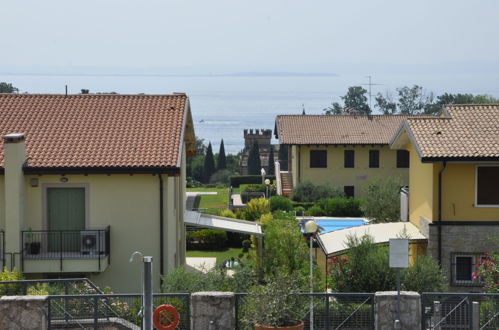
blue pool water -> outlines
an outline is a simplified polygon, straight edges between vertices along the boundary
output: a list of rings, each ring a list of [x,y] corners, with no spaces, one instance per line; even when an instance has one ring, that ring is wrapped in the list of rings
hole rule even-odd
[[[320,233],[325,233],[337,230],[353,227],[363,225],[365,224],[365,220],[361,219],[317,219],[315,220],[318,225],[320,229]]]

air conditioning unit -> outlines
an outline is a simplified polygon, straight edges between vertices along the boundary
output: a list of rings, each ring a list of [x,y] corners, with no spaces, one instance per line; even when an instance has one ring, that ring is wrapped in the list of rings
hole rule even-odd
[[[80,240],[81,252],[84,254],[104,254],[106,250],[106,246],[105,233],[104,231],[83,231],[80,235]]]

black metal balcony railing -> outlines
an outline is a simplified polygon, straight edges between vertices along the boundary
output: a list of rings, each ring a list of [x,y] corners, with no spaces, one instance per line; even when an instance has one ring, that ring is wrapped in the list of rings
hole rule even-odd
[[[2,272],[5,267],[5,241],[4,237],[5,235],[3,230],[0,230],[0,259],[2,263]]]
[[[24,260],[42,259],[46,260],[57,259],[60,261],[62,271],[62,261],[66,259],[98,259],[99,271],[101,267],[101,259],[104,259],[110,255],[110,225],[104,229],[94,230],[33,230],[21,232],[22,242],[22,252],[21,254],[23,270],[24,268]]]

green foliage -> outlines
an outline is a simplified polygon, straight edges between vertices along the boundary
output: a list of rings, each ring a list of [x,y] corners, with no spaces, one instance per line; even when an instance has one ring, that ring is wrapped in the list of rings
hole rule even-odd
[[[396,290],[396,274],[395,270],[389,267],[389,247],[385,244],[374,244],[371,236],[365,235],[359,238],[357,237],[349,237],[347,243],[349,250],[345,255],[329,258],[329,265],[332,290],[339,292],[366,292],[387,291]],[[415,257],[414,265],[402,271],[401,278],[401,287],[405,290],[411,290],[420,292],[429,291],[444,291],[446,286],[446,279],[436,262],[431,257],[423,256]]]
[[[224,142],[222,138],[221,142],[217,160],[217,169],[220,170],[226,169],[227,167],[226,157],[225,153]]]
[[[447,289],[447,280],[437,262],[429,256],[417,256],[414,261],[414,264],[410,267],[404,270],[401,275],[401,286],[403,290],[410,291],[415,291],[420,293],[425,292],[445,292]]]
[[[306,209],[305,215],[310,216],[323,216],[324,214],[324,212],[320,206],[316,205],[311,207],[307,210]]]
[[[204,155],[199,155],[193,157],[187,158],[187,169],[186,167],[187,176],[198,182],[204,182],[204,174],[203,170],[204,166]]]
[[[317,202],[317,206],[319,206],[325,216],[346,217],[359,217],[363,215],[360,207],[361,205],[361,201],[357,199],[351,198],[338,198],[321,199]]]
[[[22,274],[15,269],[15,267],[12,271],[8,271],[6,267],[2,270],[4,271],[0,273],[0,281],[15,281],[22,280],[23,278]],[[19,294],[21,290],[21,286],[18,284],[6,284],[4,285],[0,285],[0,296],[7,295],[17,295]]]
[[[270,213],[269,201],[264,198],[257,198],[250,200],[246,205],[246,206],[244,210],[244,217],[246,220],[255,221],[259,219],[264,214]]]
[[[20,90],[18,88],[14,87],[11,83],[1,82],[0,83],[0,93],[16,93]]]
[[[389,267],[388,258],[388,247],[385,245],[377,245],[373,243],[372,236],[365,235],[360,238],[354,237],[350,237],[347,245],[350,249],[345,256],[331,258],[329,268],[330,270],[331,284],[333,292],[365,292],[388,291],[392,290],[395,286],[395,271]]]
[[[265,184],[262,184],[258,183],[260,184],[248,184],[243,187],[242,188],[242,192],[261,192],[265,193],[267,188]]]
[[[271,196],[269,200],[271,211],[281,210],[284,211],[291,211],[293,210],[293,206],[292,202],[288,198],[281,196]]]
[[[401,183],[400,179],[392,176],[389,177],[377,178],[372,181],[364,188],[365,196],[362,205],[362,209],[365,216],[375,223],[388,222],[395,222],[400,220],[400,191]]]
[[[251,241],[246,239],[247,240],[243,240],[242,243],[243,252],[248,252],[251,246]]]
[[[329,115],[336,114],[349,113],[354,114],[370,114],[371,112],[368,104],[368,100],[366,96],[367,92],[363,87],[359,86],[352,86],[348,88],[347,94],[341,97],[344,104],[343,108],[338,102],[334,102],[331,107],[324,109],[325,113]]]
[[[286,145],[279,145],[279,150],[278,157],[281,171],[287,171],[288,169],[288,146]]]
[[[262,179],[261,175],[234,175],[230,177],[230,186],[235,187],[240,187],[240,185],[245,184],[262,184]],[[268,175],[265,177],[272,181],[276,180],[275,179],[275,176]]]
[[[276,218],[268,222],[264,229],[264,241],[265,251],[262,265],[263,269],[263,273],[267,276],[274,277],[280,274],[297,275],[306,276],[308,272],[308,248],[296,220],[292,217],[281,218],[282,213],[277,213],[273,216]]]
[[[249,151],[248,158],[248,174],[253,175],[257,175],[261,174],[261,167],[262,169],[261,163],[258,142],[255,140],[251,147]]]
[[[489,293],[499,293],[499,254],[492,254],[486,253],[486,258],[482,262],[479,267],[477,276],[478,275],[482,277],[485,283],[484,290]]]
[[[189,232],[187,236],[187,244],[188,248],[192,249],[203,250],[220,250],[226,247],[227,235],[225,231],[209,229],[205,229],[196,231]]]
[[[204,273],[189,270],[184,267],[178,267],[169,272],[167,275],[163,276],[162,292],[183,293],[188,293],[204,291],[221,291],[244,292],[248,292],[249,288],[256,283],[255,279],[255,275],[249,267],[239,267],[235,269],[235,274],[232,276],[227,276],[224,270],[214,269]]]
[[[292,199],[298,202],[315,202],[321,199],[326,198],[343,197],[344,195],[343,191],[333,186],[329,183],[325,183],[316,185],[309,181],[303,181],[298,183],[293,192]]]
[[[229,218],[236,218],[236,216],[231,210],[225,209],[220,212],[220,216],[226,217]]]
[[[47,283],[38,283],[34,286],[32,286],[28,287],[27,291],[27,295],[49,295],[49,288]]]
[[[274,151],[272,145],[270,147],[269,158],[267,174],[271,175],[275,175],[275,170],[274,155]]]
[[[231,172],[225,169],[223,169],[215,172],[210,178],[210,183],[217,183],[221,184],[228,185],[230,181],[229,179],[231,175]]]
[[[302,313],[305,308],[306,300],[301,299],[298,294],[301,290],[299,281],[294,277],[288,274],[279,274],[275,277],[268,278],[266,284],[253,287],[244,301],[243,315],[242,319],[246,326],[251,327],[256,323],[271,327],[285,326],[294,324],[290,321],[300,319],[303,315]]]
[[[292,201],[293,205],[293,207],[298,208],[296,207],[301,207],[305,209],[306,210],[314,206],[315,204],[315,202],[300,202]]]
[[[215,171],[215,163],[213,154],[212,149],[211,142],[210,142],[207,149],[205,159],[204,157],[203,176],[203,182],[205,182],[206,183],[210,181],[210,177],[212,176]]]

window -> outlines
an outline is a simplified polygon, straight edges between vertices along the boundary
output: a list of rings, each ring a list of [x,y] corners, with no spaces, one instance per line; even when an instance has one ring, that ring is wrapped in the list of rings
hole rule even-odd
[[[348,197],[352,197],[353,199],[354,195],[354,186],[344,186],[344,192],[347,198]]]
[[[483,285],[483,279],[475,275],[477,271],[480,264],[485,258],[482,253],[452,253],[452,285],[457,286],[479,286]]]
[[[369,168],[379,168],[379,150],[369,150]]]
[[[345,150],[344,153],[344,167],[347,168],[353,168],[355,167],[354,162],[355,153],[354,150]]]
[[[397,168],[409,168],[409,152],[406,150],[397,150]]]
[[[476,206],[499,206],[499,166],[477,166],[476,173]]]
[[[310,150],[310,168],[327,168],[327,151],[325,150]]]

